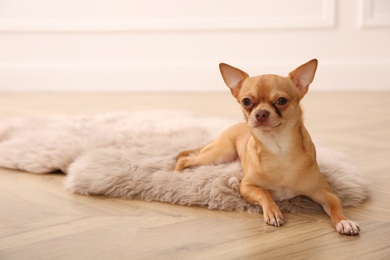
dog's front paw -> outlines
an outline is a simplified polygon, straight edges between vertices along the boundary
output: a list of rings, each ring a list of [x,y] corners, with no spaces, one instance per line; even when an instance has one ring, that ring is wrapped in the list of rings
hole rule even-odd
[[[274,208],[276,209],[268,210],[264,210],[263,217],[264,217],[264,221],[269,225],[275,226],[278,227],[283,225],[284,224],[283,217],[282,213],[280,212],[279,208]]]
[[[348,220],[342,220],[336,225],[336,229],[338,233],[346,235],[356,235],[359,233],[360,229],[359,225],[355,222]]]

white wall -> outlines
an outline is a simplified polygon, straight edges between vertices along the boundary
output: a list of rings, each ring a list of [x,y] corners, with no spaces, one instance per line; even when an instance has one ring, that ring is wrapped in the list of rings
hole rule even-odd
[[[319,68],[312,89],[321,91],[334,90],[390,90],[390,0],[240,0],[142,0],[0,0],[0,91],[51,91],[55,92],[72,91],[226,91],[218,70],[218,63],[223,61],[247,71],[252,75],[267,73],[286,74],[299,65],[315,57],[319,59]]]

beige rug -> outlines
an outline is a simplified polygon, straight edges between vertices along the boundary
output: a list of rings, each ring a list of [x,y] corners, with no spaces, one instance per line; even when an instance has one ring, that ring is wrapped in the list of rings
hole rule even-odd
[[[181,173],[174,171],[175,157],[180,150],[194,148],[209,142],[224,129],[236,122],[227,119],[202,117],[183,111],[147,111],[132,113],[115,113],[93,116],[63,116],[32,118],[0,118],[0,167],[23,170],[34,173],[48,173],[59,170],[66,172],[65,186],[69,191],[85,195],[98,195],[114,196],[130,199],[167,202],[185,205],[194,205],[206,207],[210,209],[250,211],[261,212],[261,208],[247,203],[240,196],[238,187],[242,172],[239,162],[227,164],[205,166],[186,170]],[[367,180],[357,167],[341,154],[320,143],[316,143],[319,164],[321,171],[345,206],[356,206],[368,197],[368,189]],[[283,212],[315,212],[322,211],[321,207],[304,197],[297,197],[290,200],[278,202]]]

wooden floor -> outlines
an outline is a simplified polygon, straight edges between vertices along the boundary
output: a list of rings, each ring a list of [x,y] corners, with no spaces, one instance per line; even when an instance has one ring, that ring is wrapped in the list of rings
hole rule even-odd
[[[308,93],[303,103],[307,127],[312,136],[326,141],[335,148],[346,153],[372,181],[372,197],[359,207],[345,209],[346,215],[360,224],[362,231],[358,237],[341,236],[334,231],[326,214],[285,214],[287,224],[279,228],[267,226],[259,215],[248,213],[213,211],[202,208],[179,206],[161,203],[125,200],[113,198],[89,197],[72,194],[64,190],[62,184],[64,178],[63,174],[37,175],[0,168],[0,259],[275,259],[390,259],[390,93]],[[0,94],[0,116],[24,116],[58,114],[94,114],[113,111],[172,108],[190,110],[209,115],[222,116],[241,119],[241,113],[235,101],[227,94],[220,94],[61,94]]]

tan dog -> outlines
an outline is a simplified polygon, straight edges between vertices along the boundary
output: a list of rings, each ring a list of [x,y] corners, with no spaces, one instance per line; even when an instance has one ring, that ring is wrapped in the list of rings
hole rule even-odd
[[[211,164],[226,163],[240,159],[244,175],[240,185],[240,192],[243,198],[253,204],[259,204],[262,208],[265,222],[270,225],[279,226],[283,225],[283,217],[275,201],[288,199],[300,195],[304,195],[319,203],[330,217],[337,231],[342,234],[355,235],[359,233],[360,229],[356,223],[348,220],[344,216],[340,202],[320,172],[316,160],[316,151],[309,134],[303,124],[302,113],[299,103],[307,92],[316,72],[317,60],[313,59],[297,68],[286,77],[274,75],[265,75],[250,77],[245,72],[226,64],[221,63],[220,68],[223,78],[233,95],[241,105],[246,122],[237,124],[224,131],[218,138],[206,146],[193,150],[181,152],[178,156],[175,170],[180,171],[189,167]]]

